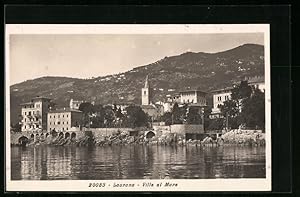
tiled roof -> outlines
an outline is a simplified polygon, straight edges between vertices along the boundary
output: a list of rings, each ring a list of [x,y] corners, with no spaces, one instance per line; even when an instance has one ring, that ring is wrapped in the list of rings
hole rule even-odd
[[[82,113],[82,111],[74,109],[66,108],[64,109],[59,109],[51,110],[47,113],[56,113],[71,112],[78,112]]]

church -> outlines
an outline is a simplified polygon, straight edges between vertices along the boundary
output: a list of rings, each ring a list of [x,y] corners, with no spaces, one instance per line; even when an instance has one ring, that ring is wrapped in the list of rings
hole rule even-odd
[[[153,104],[152,101],[152,93],[149,82],[149,78],[147,74],[144,87],[142,89],[142,97],[141,95],[142,100],[141,107],[143,111],[149,115],[152,119],[153,120],[157,120],[157,118],[163,115],[163,106]]]

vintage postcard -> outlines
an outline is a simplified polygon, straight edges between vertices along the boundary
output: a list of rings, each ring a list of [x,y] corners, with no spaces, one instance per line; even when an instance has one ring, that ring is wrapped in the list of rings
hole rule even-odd
[[[6,191],[205,191],[271,191],[271,118],[270,75],[270,47],[269,24],[226,24],[142,25],[131,24],[121,25],[67,25],[7,24],[5,37],[6,131],[5,135],[6,147]]]

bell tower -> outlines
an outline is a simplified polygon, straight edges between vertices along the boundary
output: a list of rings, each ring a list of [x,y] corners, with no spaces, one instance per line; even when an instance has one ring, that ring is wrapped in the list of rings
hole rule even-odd
[[[142,105],[150,105],[150,88],[148,80],[148,75],[146,76],[145,85],[143,89],[142,87]]]

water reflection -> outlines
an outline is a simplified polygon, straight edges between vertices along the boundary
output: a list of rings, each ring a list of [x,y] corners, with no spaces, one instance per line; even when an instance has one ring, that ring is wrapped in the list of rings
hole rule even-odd
[[[11,147],[12,180],[39,180],[78,179],[82,180],[95,179],[180,179],[188,178],[190,179],[209,178],[261,178],[265,177],[265,147],[213,147],[215,148],[156,146],[146,146],[138,145],[136,146],[95,147],[91,148],[83,147],[51,147],[45,146],[21,148],[23,147]]]

